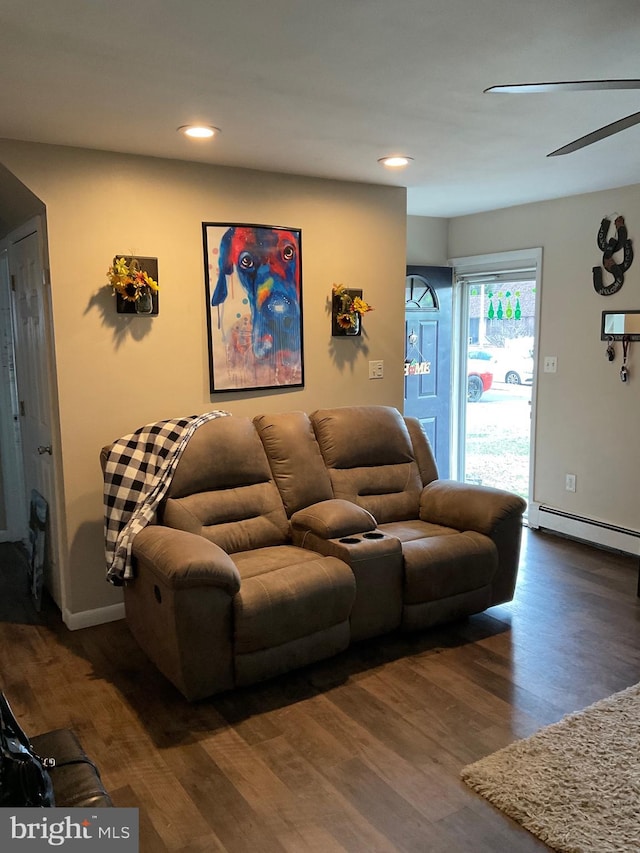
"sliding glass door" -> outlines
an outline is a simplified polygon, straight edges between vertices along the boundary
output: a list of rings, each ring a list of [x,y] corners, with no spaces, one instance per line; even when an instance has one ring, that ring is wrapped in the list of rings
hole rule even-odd
[[[537,323],[538,258],[517,261],[510,252],[508,257],[495,256],[493,269],[490,262],[456,263],[456,291],[458,328],[460,389],[457,437],[457,478],[466,482],[487,485],[512,491],[529,500],[532,495],[531,473],[533,469],[533,420]]]

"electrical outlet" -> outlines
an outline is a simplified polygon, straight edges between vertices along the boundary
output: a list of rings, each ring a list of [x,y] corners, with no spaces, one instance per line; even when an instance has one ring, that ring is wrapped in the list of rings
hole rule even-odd
[[[384,362],[381,360],[376,360],[374,361],[369,361],[369,379],[380,379],[384,377]]]
[[[548,356],[544,358],[544,373],[557,373],[557,357],[553,356]]]
[[[576,492],[576,474],[566,473],[565,484],[566,491],[572,492]]]

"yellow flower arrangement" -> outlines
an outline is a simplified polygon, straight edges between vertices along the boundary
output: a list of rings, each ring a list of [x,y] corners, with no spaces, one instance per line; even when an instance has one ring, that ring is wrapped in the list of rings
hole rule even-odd
[[[107,274],[110,285],[115,293],[119,295],[126,301],[135,302],[150,291],[158,292],[159,288],[157,282],[141,269],[138,261],[134,257],[128,262],[125,257],[115,258],[113,265],[109,267]]]
[[[355,328],[359,318],[365,313],[374,310],[372,306],[358,296],[352,297],[343,284],[334,284],[332,288],[334,299],[339,302],[338,310],[336,316],[336,322],[340,328],[345,329]]]

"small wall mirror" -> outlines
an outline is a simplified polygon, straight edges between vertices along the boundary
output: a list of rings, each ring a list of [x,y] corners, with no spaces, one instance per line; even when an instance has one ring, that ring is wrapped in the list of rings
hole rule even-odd
[[[602,318],[601,339],[606,341],[609,337],[618,340],[627,337],[631,340],[640,341],[640,310],[632,311],[608,312],[602,312]]]

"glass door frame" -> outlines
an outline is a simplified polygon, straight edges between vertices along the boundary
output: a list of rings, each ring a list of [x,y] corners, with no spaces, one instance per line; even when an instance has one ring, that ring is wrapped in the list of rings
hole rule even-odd
[[[535,457],[536,435],[537,384],[539,353],[540,309],[542,295],[542,269],[543,253],[542,248],[528,249],[453,258],[448,263],[454,268],[453,299],[452,361],[453,379],[453,400],[451,422],[451,479],[462,480],[465,464],[467,387],[467,369],[469,314],[469,285],[458,277],[472,273],[504,273],[522,268],[535,267],[530,280],[535,280],[536,288],[534,327],[534,373],[531,397],[531,411],[528,502],[530,507],[534,506],[535,494]]]

